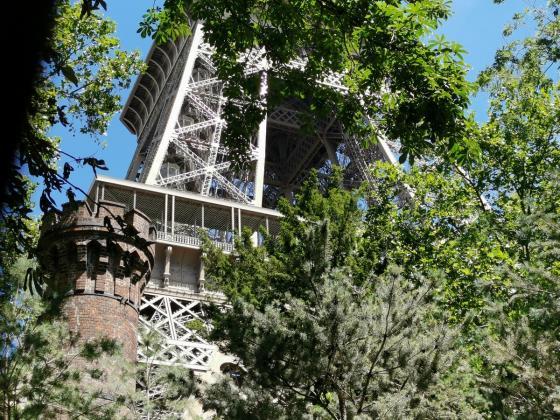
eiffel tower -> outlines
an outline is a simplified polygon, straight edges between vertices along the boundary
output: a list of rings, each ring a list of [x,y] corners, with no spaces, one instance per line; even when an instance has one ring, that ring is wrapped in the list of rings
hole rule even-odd
[[[147,71],[139,76],[121,115],[121,121],[137,138],[137,145],[125,181],[98,175],[90,189],[91,207],[104,200],[122,203],[126,208],[139,210],[150,218],[155,227],[155,264],[140,303],[140,322],[156,330],[166,342],[155,363],[165,365],[183,365],[203,376],[223,371],[234,359],[219,352],[216,346],[206,341],[193,325],[206,325],[205,308],[208,302],[224,302],[224,297],[206,285],[199,233],[202,229],[217,246],[227,253],[234,251],[234,238],[245,228],[251,229],[256,245],[263,241],[258,229],[264,228],[272,236],[278,231],[281,214],[274,209],[280,197],[292,197],[313,168],[321,176],[327,176],[333,164],[343,166],[345,183],[350,187],[372,179],[367,166],[375,160],[395,161],[391,144],[383,139],[367,150],[358,139],[346,135],[335,115],[316,123],[314,131],[302,130],[306,109],[304,101],[296,99],[288,100],[269,112],[250,141],[250,162],[243,171],[235,169],[222,142],[222,136],[225,129],[223,84],[216,76],[212,47],[205,41],[203,23],[192,21],[192,36],[152,47],[146,59]],[[267,91],[266,64],[262,51],[254,50],[242,57],[246,74],[260,73],[263,92]],[[318,82],[340,91],[345,90],[340,77],[334,75]],[[295,60],[291,65],[300,69],[305,69],[305,60]],[[139,350],[138,361],[144,360],[145,355]]]

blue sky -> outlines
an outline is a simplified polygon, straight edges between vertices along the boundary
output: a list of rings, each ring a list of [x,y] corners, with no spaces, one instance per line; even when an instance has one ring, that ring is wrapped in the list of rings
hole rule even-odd
[[[525,1],[513,0],[507,1],[500,5],[495,5],[492,0],[453,0],[453,16],[444,23],[440,31],[449,39],[461,43],[467,52],[465,59],[470,66],[469,79],[473,81],[479,72],[491,63],[496,49],[505,44],[506,41],[502,35],[503,28],[510,21],[512,14],[524,5]],[[99,159],[104,159],[109,169],[108,171],[99,171],[106,175],[117,178],[124,178],[136,146],[136,138],[128,132],[120,122],[118,113],[112,120],[106,136],[101,139],[105,146],[101,147],[89,137],[77,135],[75,137],[60,129],[53,130],[53,134],[62,137],[61,149],[73,155],[82,157],[92,155]],[[136,32],[139,23],[146,10],[154,4],[154,0],[112,0],[107,2],[108,6],[107,15],[117,22],[117,34],[121,41],[121,47],[126,50],[139,50],[144,58],[151,44],[151,39],[142,39]],[[76,168],[71,177],[73,183],[87,191],[93,179],[93,173],[89,168]],[[472,108],[480,122],[484,120],[487,98],[484,94],[472,99]],[[53,195],[59,204],[65,201],[64,196]],[[34,195],[35,202],[40,197],[41,185]],[[126,100],[128,92],[121,92],[123,105]],[[39,213],[38,204],[34,211],[35,215]],[[76,198],[81,199],[79,193]]]

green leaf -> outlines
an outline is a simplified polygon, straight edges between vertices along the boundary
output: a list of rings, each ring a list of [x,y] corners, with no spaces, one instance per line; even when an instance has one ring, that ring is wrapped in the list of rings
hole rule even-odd
[[[66,78],[67,79],[75,85],[77,86],[79,82],[79,81],[72,67],[68,65],[66,65],[60,68],[63,74]]]

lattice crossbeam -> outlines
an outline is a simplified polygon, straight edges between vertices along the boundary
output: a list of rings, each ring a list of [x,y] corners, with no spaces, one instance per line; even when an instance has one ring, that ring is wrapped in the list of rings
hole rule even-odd
[[[163,186],[180,183],[188,182],[196,178],[206,174],[206,172],[211,171],[222,171],[227,169],[231,166],[231,162],[225,162],[218,164],[211,167],[204,167],[185,173],[180,174],[162,179],[156,184]]]
[[[218,117],[215,111],[206,105],[203,100],[202,100],[195,94],[187,89],[185,96],[190,102],[192,104],[199,110],[204,114],[211,119],[217,119]]]
[[[208,342],[200,336],[200,332],[189,327],[189,321],[199,320],[208,329],[208,324],[204,317],[202,302],[194,299],[185,299],[152,293],[144,293],[140,309],[140,322],[160,335],[165,342],[155,356],[151,355],[150,362],[162,365],[183,365],[190,368],[200,370],[207,370],[210,359],[216,350],[216,346]],[[144,352],[140,337],[138,357],[140,362],[147,360],[147,356]]]
[[[222,187],[235,198],[244,203],[249,203],[250,199],[230,181],[218,172],[216,168],[218,165],[209,166],[206,161],[205,161],[193,152],[185,145],[175,139],[173,142],[188,158],[192,159],[192,161],[199,169],[210,172],[213,177],[215,177]],[[220,170],[226,169],[224,167]],[[206,172],[204,174],[206,177]]]
[[[175,130],[174,133],[176,136],[193,132],[197,131],[219,124],[223,124],[222,120],[218,118],[211,119],[192,124],[184,127],[181,127]]]

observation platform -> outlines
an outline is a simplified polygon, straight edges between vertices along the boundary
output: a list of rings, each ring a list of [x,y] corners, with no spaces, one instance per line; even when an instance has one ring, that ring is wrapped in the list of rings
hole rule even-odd
[[[97,176],[89,190],[88,204],[94,209],[98,200],[107,200],[121,203],[126,206],[126,210],[136,209],[149,216],[156,229],[155,243],[195,249],[200,249],[201,242],[200,237],[201,232],[205,232],[217,247],[228,253],[234,249],[234,238],[241,233],[243,229],[249,228],[255,234],[259,245],[262,240],[261,229],[273,235],[279,232],[279,219],[283,216],[278,211],[214,197],[203,196],[198,193],[176,190],[132,181],[116,179],[104,176]]]

